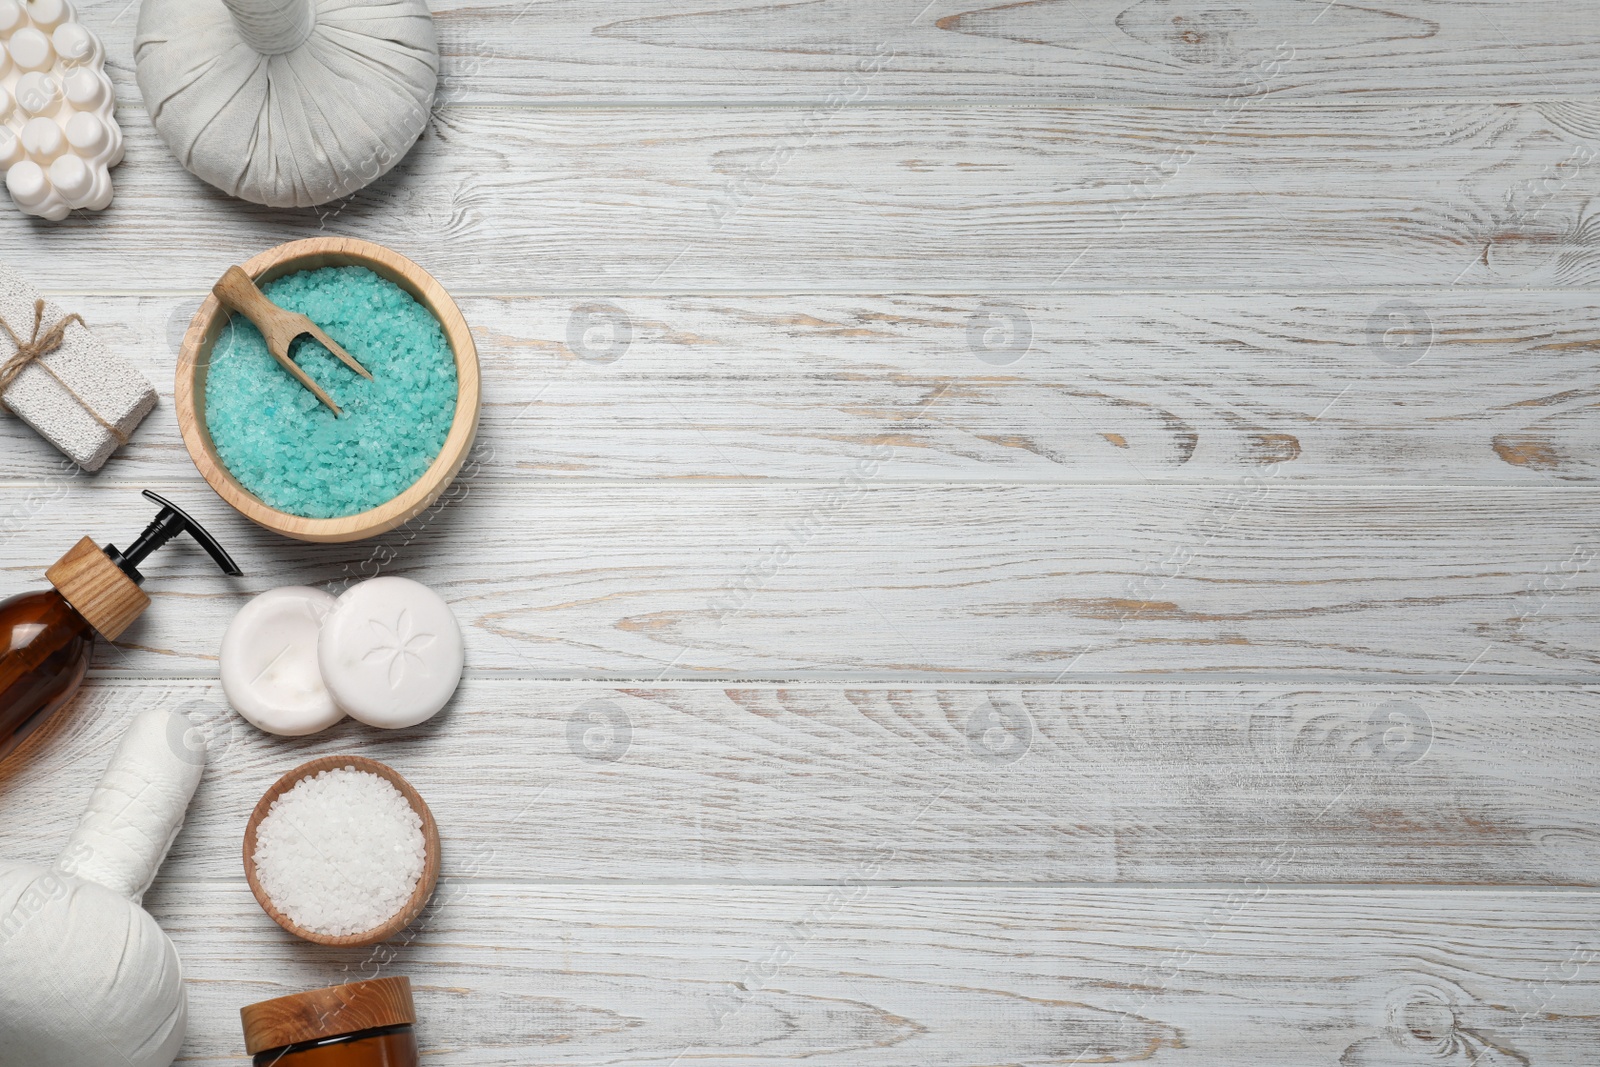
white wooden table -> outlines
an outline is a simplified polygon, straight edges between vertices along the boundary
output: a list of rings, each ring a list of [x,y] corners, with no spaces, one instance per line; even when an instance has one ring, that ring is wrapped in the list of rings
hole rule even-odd
[[[1592,0],[1043,0],[964,7],[955,1],[442,0],[435,7],[446,60],[436,121],[396,172],[343,204],[291,213],[231,201],[185,174],[155,137],[132,80],[133,3],[92,0],[83,17],[107,41],[128,148],[111,210],[50,226],[0,211],[0,254],[146,370],[165,401],[101,475],[77,476],[16,420],[1,419],[0,511],[6,591],[23,590],[82,533],[122,543],[146,520],[145,486],[188,504],[238,556],[247,577],[222,580],[190,545],[149,568],[154,607],[97,665],[76,712],[0,780],[3,852],[39,861],[54,855],[129,715],[148,706],[184,707],[207,725],[213,762],[149,905],[181,948],[193,1011],[184,1063],[241,1062],[240,1004],[364,975],[408,974],[416,985],[427,1064],[914,1066],[1123,1062],[1210,1064],[1593,1064],[1600,1010],[1600,618],[1600,4]],[[458,295],[486,369],[482,441],[458,500],[375,544],[306,547],[257,532],[216,500],[188,464],[169,404],[176,338],[223,268],[276,242],[317,233],[360,235],[412,255]],[[213,676],[221,631],[247,597],[278,584],[342,584],[379,570],[423,580],[449,598],[468,633],[469,679],[445,716],[397,735],[344,725],[310,740],[267,739],[228,713]],[[335,751],[388,760],[428,796],[446,837],[446,876],[425,918],[384,950],[319,950],[272,926],[244,887],[238,847],[247,810],[284,769]]]

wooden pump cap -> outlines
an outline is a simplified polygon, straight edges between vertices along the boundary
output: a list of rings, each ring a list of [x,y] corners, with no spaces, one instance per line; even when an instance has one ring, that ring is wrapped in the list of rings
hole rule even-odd
[[[89,537],[84,537],[46,572],[47,579],[91,626],[108,640],[115,640],[150,605],[150,599],[128,575]]]
[[[304,1042],[354,1033],[375,1028],[415,1023],[415,1012],[408,977],[393,977],[356,982],[323,988],[248,1005],[240,1009],[247,1054],[254,1056],[259,1052]]]

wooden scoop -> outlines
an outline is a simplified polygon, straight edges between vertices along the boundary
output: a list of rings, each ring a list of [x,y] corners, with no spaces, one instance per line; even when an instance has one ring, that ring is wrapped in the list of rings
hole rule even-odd
[[[283,309],[272,302],[240,267],[232,265],[213,287],[213,293],[224,306],[247,317],[261,333],[271,354],[283,367],[338,416],[342,410],[289,356],[289,343],[297,336],[308,334],[323,345],[353,371],[370,380],[372,376],[359,362],[334,341],[305,315]]]

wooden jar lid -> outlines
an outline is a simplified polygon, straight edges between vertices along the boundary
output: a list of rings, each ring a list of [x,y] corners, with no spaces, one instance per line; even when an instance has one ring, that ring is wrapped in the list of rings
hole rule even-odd
[[[248,1055],[303,1042],[354,1033],[373,1028],[415,1023],[415,1012],[408,977],[392,977],[337,985],[247,1005],[240,1010]]]

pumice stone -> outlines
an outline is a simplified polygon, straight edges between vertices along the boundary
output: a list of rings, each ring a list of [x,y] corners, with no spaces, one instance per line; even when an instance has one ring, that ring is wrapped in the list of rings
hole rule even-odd
[[[224,636],[220,654],[221,682],[230,705],[251,723],[266,732],[284,736],[299,736],[319,732],[345,717],[324,685],[318,662],[319,627],[338,602],[332,595],[314,588],[294,586],[270,590],[255,597],[236,615]]]
[[[463,665],[463,643],[459,626],[447,603],[428,587],[401,577],[380,577],[358,584],[344,593],[322,623],[317,652],[323,680],[333,698],[351,717],[369,725],[391,729],[411,726],[430,718],[447,703],[459,683]]]
[[[115,97],[104,69],[104,50],[95,35],[78,23],[68,0],[0,0],[0,168],[13,201],[22,212],[58,222],[74,209],[102,210],[111,203],[113,192],[109,169],[123,160],[123,136],[114,116]]]

